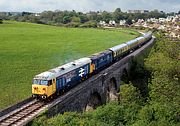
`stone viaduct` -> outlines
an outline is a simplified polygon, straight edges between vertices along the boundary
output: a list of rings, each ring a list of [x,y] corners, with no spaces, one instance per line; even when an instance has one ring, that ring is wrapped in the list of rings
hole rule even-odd
[[[147,49],[151,48],[154,42],[154,38],[152,38],[149,42],[140,48],[109,67],[97,74],[88,79],[75,87],[60,97],[55,100],[50,104],[48,106],[47,116],[50,117],[56,115],[54,114],[62,113],[68,111],[86,111],[90,109],[93,109],[102,104],[104,104],[109,101],[118,99],[118,92],[120,91],[120,87],[122,78],[123,75],[128,76],[132,64],[132,60],[137,57],[143,54],[144,53],[146,53]]]

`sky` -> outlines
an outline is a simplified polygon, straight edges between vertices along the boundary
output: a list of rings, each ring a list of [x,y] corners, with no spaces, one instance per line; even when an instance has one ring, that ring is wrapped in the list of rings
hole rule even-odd
[[[180,0],[0,0],[0,11],[8,11],[13,12],[11,11],[18,12],[26,11],[31,12],[40,12],[50,10],[52,11],[57,10],[74,10],[83,12],[96,11],[113,11],[117,8],[121,8],[122,11],[125,11],[135,9],[142,9],[151,10],[158,9],[159,11],[172,12],[178,12],[180,9]]]

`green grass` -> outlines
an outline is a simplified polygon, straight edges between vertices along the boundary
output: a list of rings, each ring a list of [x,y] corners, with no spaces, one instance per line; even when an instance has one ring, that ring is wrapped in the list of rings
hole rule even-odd
[[[28,23],[21,23],[10,21],[5,21],[4,24],[0,24],[0,88],[0,109],[4,108],[17,102],[31,95],[31,83],[33,76],[37,74],[60,65],[79,58],[90,55],[126,41],[132,39],[138,35],[136,32],[127,30],[112,30],[90,29],[64,28],[51,26],[34,24]]]

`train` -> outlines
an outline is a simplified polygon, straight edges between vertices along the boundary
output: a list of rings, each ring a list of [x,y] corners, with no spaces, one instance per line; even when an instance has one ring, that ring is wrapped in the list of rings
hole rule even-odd
[[[141,36],[129,41],[119,45],[110,48],[106,50],[92,55],[88,57],[84,57],[69,63],[62,65],[39,74],[34,77],[32,83],[32,97],[36,98],[37,99],[46,100],[62,94],[64,92],[70,89],[86,79],[102,70],[121,59],[130,53],[131,53],[149,41],[152,37],[152,33],[151,31],[146,33]]]

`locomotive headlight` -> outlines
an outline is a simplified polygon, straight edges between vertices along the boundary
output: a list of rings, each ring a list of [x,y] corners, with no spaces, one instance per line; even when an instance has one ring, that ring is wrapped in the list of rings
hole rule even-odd
[[[34,90],[38,90],[38,87],[34,87]]]
[[[42,99],[46,99],[48,97],[46,95],[42,95],[41,97]]]

